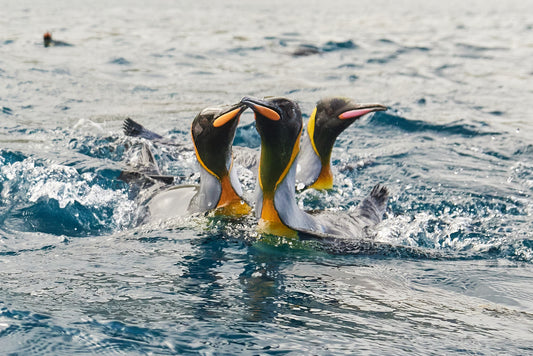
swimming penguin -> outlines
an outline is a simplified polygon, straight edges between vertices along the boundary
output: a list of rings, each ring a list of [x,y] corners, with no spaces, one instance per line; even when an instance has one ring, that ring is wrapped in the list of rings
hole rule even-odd
[[[167,186],[152,193],[144,200],[147,216],[144,220],[161,220],[198,213],[213,211],[215,215],[234,216],[240,216],[247,215],[251,210],[250,206],[241,198],[242,190],[233,167],[232,156],[232,145],[237,125],[241,114],[247,107],[240,103],[229,107],[213,107],[202,110],[196,117],[191,126],[191,134],[200,171],[200,185]],[[150,157],[147,153],[143,155]]]
[[[45,47],[56,46],[73,46],[70,44],[65,42],[53,40],[50,32],[46,32],[43,36],[44,44]]]
[[[305,188],[323,189],[332,189],[333,185],[333,174],[331,170],[331,155],[333,146],[339,134],[354,122],[366,114],[377,111],[384,111],[388,108],[380,104],[357,104],[346,98],[338,98],[336,97],[323,99],[318,102],[308,121],[307,130],[302,139],[302,147],[298,162],[296,177],[296,181],[304,184]]]
[[[294,102],[285,98],[270,98],[266,100],[260,100],[245,97],[241,101],[254,111],[257,130],[261,138],[261,148],[258,175],[258,194],[256,204],[256,214],[259,219],[259,230],[264,233],[290,237],[303,236],[314,236],[319,238],[330,237],[346,237],[355,238],[367,237],[366,229],[380,222],[386,207],[388,196],[388,190],[384,186],[376,185],[369,196],[362,201],[354,211],[341,217],[337,214],[325,212],[314,215],[309,214],[299,209],[295,199],[295,180],[296,162],[299,151],[300,139],[303,124],[299,106]]]

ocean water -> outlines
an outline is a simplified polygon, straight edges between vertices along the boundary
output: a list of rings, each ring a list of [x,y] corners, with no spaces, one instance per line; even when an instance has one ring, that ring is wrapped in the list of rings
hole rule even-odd
[[[533,3],[525,1],[323,1],[215,2],[201,1],[59,1],[4,1],[0,29],[0,355],[130,354],[276,355],[293,354],[426,354],[523,355],[533,353],[533,22]],[[388,105],[389,111],[372,114],[348,128],[339,138],[333,150],[335,189],[329,193],[307,191],[298,195],[299,204],[306,209],[350,210],[379,182],[390,188],[391,196],[384,221],[374,229],[376,242],[398,246],[394,249],[363,248],[355,241],[331,244],[258,237],[252,217],[233,222],[199,216],[137,227],[139,210],[129,186],[116,178],[133,158],[142,141],[122,135],[122,121],[129,116],[154,131],[184,144],[179,148],[152,145],[163,174],[176,175],[178,183],[196,183],[199,177],[189,136],[190,122],[205,106],[235,103],[243,96],[280,95],[298,101],[306,119],[319,98],[337,95]],[[234,145],[260,149],[251,112],[244,113]],[[247,197],[252,200],[255,183],[252,171],[236,166]],[[73,46],[43,48],[42,36],[45,31]]]

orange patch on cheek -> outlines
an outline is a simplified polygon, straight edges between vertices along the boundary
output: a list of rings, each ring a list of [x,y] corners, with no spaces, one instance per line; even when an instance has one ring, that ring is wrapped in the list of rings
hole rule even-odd
[[[227,175],[221,179],[221,187],[222,189],[220,198],[216,208],[215,215],[240,216],[247,215],[251,210],[250,206],[239,197],[233,188],[230,181],[229,177]]]

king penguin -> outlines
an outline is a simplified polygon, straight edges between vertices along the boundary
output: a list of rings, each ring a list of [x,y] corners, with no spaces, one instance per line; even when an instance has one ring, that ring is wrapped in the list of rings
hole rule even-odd
[[[387,110],[387,107],[380,104],[358,104],[346,98],[335,97],[333,98],[326,98],[319,101],[309,118],[306,133],[303,135],[301,152],[299,157],[296,178],[297,183],[303,183],[305,188],[312,188],[322,190],[333,189],[333,174],[331,168],[331,155],[334,143],[339,135],[354,122],[363,116],[371,112]]]
[[[213,212],[217,215],[237,217],[249,214],[252,208],[242,199],[242,191],[239,181],[233,168],[232,145],[239,119],[246,106],[240,103],[227,107],[212,107],[204,109],[196,116],[191,125],[191,134],[196,157],[199,164],[200,176],[200,185],[191,185],[165,186],[150,193],[148,198],[142,198],[146,210],[142,221],[157,221],[199,213]],[[143,156],[149,158],[150,164],[154,164],[152,153],[144,153]],[[148,176],[158,181],[157,177]],[[125,122],[125,127],[130,124]]]
[[[260,232],[274,235],[290,237],[314,236],[318,238],[331,237],[358,238],[367,237],[367,228],[379,223],[382,219],[388,197],[388,189],[378,184],[373,189],[369,196],[364,199],[353,212],[340,216],[336,213],[324,212],[314,215],[302,211],[298,206],[295,199],[295,179],[296,163],[299,152],[300,140],[303,125],[300,107],[294,102],[285,98],[271,98],[262,100],[245,97],[241,101],[253,110],[255,114],[256,127],[261,139],[260,159],[258,173],[258,190],[256,204],[256,215],[259,219],[258,226]]]

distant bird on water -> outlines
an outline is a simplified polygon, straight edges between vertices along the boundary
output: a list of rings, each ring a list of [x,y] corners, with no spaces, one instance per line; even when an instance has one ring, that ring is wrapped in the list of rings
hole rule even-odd
[[[50,32],[46,32],[43,36],[44,44],[45,47],[56,46],[72,46],[71,44],[61,41],[57,41],[52,39],[52,36]]]

